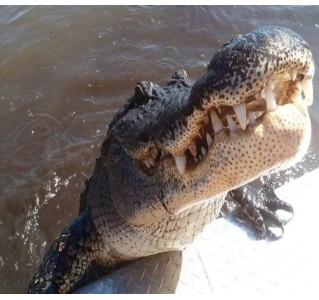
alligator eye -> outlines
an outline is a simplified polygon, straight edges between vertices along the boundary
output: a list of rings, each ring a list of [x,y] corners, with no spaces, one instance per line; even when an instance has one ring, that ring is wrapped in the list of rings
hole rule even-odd
[[[139,106],[147,103],[149,99],[149,98],[144,95],[143,91],[139,85],[136,85],[135,89],[134,102],[135,106]]]
[[[135,96],[134,102],[136,106],[138,106],[146,104],[148,102],[152,95],[153,89],[153,85],[151,82],[147,81],[140,81],[142,82],[138,82],[135,87],[135,91],[134,98]]]

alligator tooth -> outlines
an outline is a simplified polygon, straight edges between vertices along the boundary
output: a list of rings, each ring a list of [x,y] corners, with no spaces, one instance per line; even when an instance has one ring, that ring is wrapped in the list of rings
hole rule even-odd
[[[313,63],[310,65],[310,66],[306,75],[312,79],[314,75],[315,67]]]
[[[199,160],[197,157],[194,157],[194,162],[197,164]]]
[[[195,156],[197,155],[197,147],[195,143],[191,143],[193,144],[190,144],[188,148],[192,155]]]
[[[236,132],[238,128],[236,124],[233,120],[231,116],[227,115],[226,118],[227,116],[227,120],[229,127],[230,131],[232,132]]]
[[[292,80],[295,81],[297,76],[297,69],[293,69],[292,74]]]
[[[144,160],[145,165],[149,168],[151,167],[151,166],[150,162],[146,159],[147,160]]]
[[[302,81],[301,84],[304,94],[309,103],[309,105],[312,105],[313,101],[313,84],[311,79],[306,79]]]
[[[268,83],[268,84],[271,88],[273,91],[275,87],[275,85],[272,79],[270,79]]]
[[[257,124],[257,122],[255,118],[253,113],[251,112],[249,112],[249,123],[251,127],[252,128],[256,126]]]
[[[239,123],[242,129],[245,130],[246,128],[246,108],[244,102],[233,107],[235,113],[239,121]]]
[[[293,103],[299,108],[299,110],[303,112],[304,113],[306,112],[309,105],[309,104],[307,101],[303,101],[302,96],[301,94],[298,94],[294,99]]]
[[[153,159],[156,160],[157,156],[157,152],[156,151],[152,151],[151,154]]]
[[[268,112],[269,111],[271,111],[275,110],[277,106],[275,98],[272,90],[270,85],[268,85],[265,90],[266,104]]]
[[[165,157],[168,153],[167,152],[165,149],[162,149],[161,152],[161,158]]]
[[[217,134],[218,133],[224,129],[224,127],[221,121],[214,110],[211,110],[210,114],[211,120],[212,125],[215,133]]]
[[[213,144],[213,140],[209,133],[206,133],[206,139],[208,147],[209,147]]]
[[[183,175],[185,171],[186,167],[186,155],[182,155],[180,156],[174,156],[175,162],[178,170],[181,175]]]
[[[284,76],[286,81],[291,79],[291,77],[288,71],[286,69],[283,73]]]
[[[201,151],[203,156],[204,157],[207,153],[206,149],[203,147],[201,147]]]
[[[262,114],[263,116],[263,112],[259,112],[261,111],[257,112],[253,112],[253,115],[255,119],[259,118]]]
[[[150,157],[148,160],[151,165],[154,166],[155,166],[155,159],[154,161],[153,157]]]

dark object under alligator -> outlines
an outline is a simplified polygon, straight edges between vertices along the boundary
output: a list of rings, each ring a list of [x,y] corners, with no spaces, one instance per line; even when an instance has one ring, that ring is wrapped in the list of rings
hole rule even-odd
[[[313,58],[308,45],[299,35],[288,29],[277,27],[262,27],[252,32],[236,36],[219,49],[210,62],[207,71],[194,82],[188,78],[185,71],[176,72],[166,86],[162,87],[147,81],[137,83],[134,94],[115,116],[111,122],[92,176],[86,183],[85,191],[81,194],[79,216],[64,229],[49,249],[29,286],[29,292],[36,293],[70,292],[91,280],[139,258],[166,252],[183,250],[210,222],[221,214],[228,214],[240,209],[240,216],[250,219],[260,239],[270,237],[269,225],[275,226],[283,230],[283,221],[274,213],[278,208],[293,212],[291,206],[279,200],[274,194],[271,185],[257,192],[246,184],[261,176],[290,166],[301,159],[307,150],[311,133],[310,121],[307,109],[312,102],[312,80],[314,72]]]

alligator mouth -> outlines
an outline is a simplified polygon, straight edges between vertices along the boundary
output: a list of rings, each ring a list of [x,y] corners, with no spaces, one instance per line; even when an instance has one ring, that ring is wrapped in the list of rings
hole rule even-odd
[[[178,172],[182,175],[195,169],[205,158],[207,154],[214,145],[216,138],[223,133],[227,135],[232,135],[235,139],[238,134],[248,133],[252,131],[258,126],[263,123],[265,116],[271,112],[276,113],[278,107],[292,104],[297,107],[301,114],[305,115],[307,108],[313,103],[313,88],[312,81],[314,73],[314,65],[312,62],[306,74],[303,67],[299,69],[295,66],[277,73],[273,73],[272,77],[267,80],[262,82],[260,88],[256,90],[255,94],[249,96],[241,103],[233,106],[229,105],[223,105],[215,106],[206,111],[196,137],[190,142],[186,148],[181,150],[182,155],[174,155],[167,151],[156,146],[149,149],[148,154],[143,161],[144,164],[148,170],[155,169],[161,160],[171,158],[175,161]]]

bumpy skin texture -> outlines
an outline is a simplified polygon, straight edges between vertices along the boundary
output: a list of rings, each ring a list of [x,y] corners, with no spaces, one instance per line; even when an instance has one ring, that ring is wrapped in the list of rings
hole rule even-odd
[[[182,251],[218,215],[225,202],[235,202],[252,221],[260,233],[260,238],[266,237],[267,221],[283,229],[281,220],[272,212],[279,208],[292,210],[268,191],[256,194],[245,184],[264,174],[289,166],[302,157],[306,150],[310,139],[310,122],[307,109],[311,96],[310,87],[314,69],[312,55],[306,42],[291,30],[277,27],[263,27],[253,32],[235,37],[218,51],[211,61],[207,71],[194,83],[188,79],[185,71],[175,73],[164,88],[144,80],[135,86],[135,93],[115,116],[111,122],[92,176],[86,183],[86,189],[81,195],[79,216],[66,228],[54,242],[31,281],[28,291],[32,293],[68,292],[77,287],[83,278],[98,265],[108,272],[138,258],[169,251]],[[301,94],[301,85],[307,98],[302,103]]]

